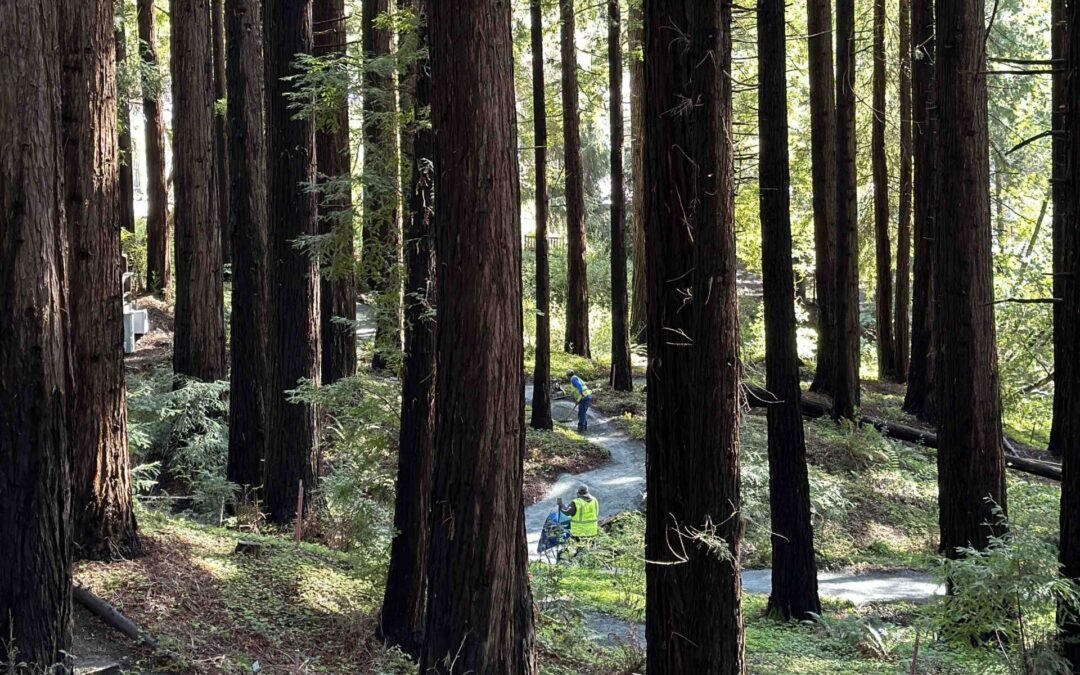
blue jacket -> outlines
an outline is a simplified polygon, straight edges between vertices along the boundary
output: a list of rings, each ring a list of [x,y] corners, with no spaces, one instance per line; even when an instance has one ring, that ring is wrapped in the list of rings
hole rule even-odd
[[[570,382],[574,389],[574,397],[577,402],[588,399],[591,399],[592,393],[590,389],[586,386],[580,378],[575,375],[571,378]]]

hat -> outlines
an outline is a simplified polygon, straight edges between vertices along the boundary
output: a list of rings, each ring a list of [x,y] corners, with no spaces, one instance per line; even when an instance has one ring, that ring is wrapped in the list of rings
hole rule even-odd
[[[566,376],[569,378],[574,376],[575,374],[573,370],[569,370],[566,372]]]
[[[578,496],[586,496],[590,494],[589,486],[585,485],[581,485],[577,491]]]

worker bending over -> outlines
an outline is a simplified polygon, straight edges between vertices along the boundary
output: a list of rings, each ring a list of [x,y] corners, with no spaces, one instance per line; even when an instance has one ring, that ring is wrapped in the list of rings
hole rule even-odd
[[[570,382],[573,395],[577,405],[578,413],[578,433],[584,434],[587,430],[588,426],[587,412],[592,402],[592,392],[578,376],[572,370],[567,372],[567,377]]]
[[[582,485],[577,492],[577,498],[573,499],[569,506],[565,508],[561,497],[556,501],[560,512],[570,517],[570,535],[576,539],[587,539],[595,537],[599,534],[598,518],[599,514],[599,502],[591,495],[588,486]]]

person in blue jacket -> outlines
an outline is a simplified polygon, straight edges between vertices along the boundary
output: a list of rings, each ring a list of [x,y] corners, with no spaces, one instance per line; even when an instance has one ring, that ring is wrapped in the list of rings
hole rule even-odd
[[[592,392],[584,382],[571,370],[566,373],[571,385],[573,395],[577,405],[578,413],[578,432],[583,434],[587,431],[588,425],[587,413],[592,401]]]

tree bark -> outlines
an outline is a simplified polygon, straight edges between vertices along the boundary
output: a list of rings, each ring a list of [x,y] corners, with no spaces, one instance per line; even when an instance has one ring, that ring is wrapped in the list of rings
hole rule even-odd
[[[904,411],[932,424],[937,418],[933,395],[936,348],[934,336],[934,275],[933,244],[936,228],[937,171],[935,151],[936,135],[936,116],[934,58],[935,52],[934,0],[911,0],[912,23],[913,138],[914,197],[913,201],[914,233],[913,288],[910,361]]]
[[[889,178],[886,152],[886,84],[885,31],[886,15],[885,0],[874,0],[873,19],[873,101],[872,134],[872,169],[874,189],[875,239],[876,249],[876,334],[879,380],[895,379],[895,349],[892,326],[893,313],[892,306],[893,295],[890,226]]]
[[[4,86],[0,88],[0,222],[0,350],[0,514],[0,542],[5,558],[0,574],[0,664],[16,669],[19,665],[6,662],[9,648],[18,648],[17,660],[41,672],[66,661],[71,639],[71,537],[70,522],[71,448],[68,421],[72,391],[70,376],[63,168],[61,125],[61,86],[62,64],[59,15],[68,5],[56,0],[13,0],[0,3],[0,33],[6,45],[0,52],[0,72],[4,72]]]
[[[421,673],[480,672],[532,675],[537,672],[532,596],[529,588],[522,497],[525,421],[521,400],[524,382],[520,220],[510,4],[475,0],[460,0],[454,3],[432,2],[430,8],[432,114],[439,225],[436,229],[437,287],[454,291],[440,294],[437,312],[438,350],[436,442],[427,620]],[[484,49],[461,49],[462,44],[476,35],[485,35]]]
[[[611,208],[611,282],[612,304],[612,365],[610,383],[615,391],[633,391],[629,341],[626,238],[626,202],[623,160],[624,142],[623,87],[621,12],[618,0],[608,0],[608,64],[609,68],[611,164],[612,201]]]
[[[335,323],[334,318],[355,319],[356,310],[354,244],[354,229],[352,216],[350,126],[348,99],[347,94],[337,103],[332,126],[316,131],[316,154],[319,174],[332,181],[346,181],[348,186],[323,194],[320,215],[320,233],[333,236],[332,256],[325,260],[321,288],[322,377],[324,383],[331,383],[354,374],[357,366],[356,332],[352,324]],[[315,0],[312,19],[318,27],[316,39],[316,55],[344,56],[347,42],[344,0]]]
[[[799,361],[796,336],[795,295],[790,214],[790,170],[788,149],[786,28],[784,0],[758,0],[760,203],[762,238],[762,258],[766,335],[766,386],[778,402],[768,408],[768,443],[772,548],[772,589],[768,607],[785,619],[802,620],[822,612],[817,590],[817,572],[813,543],[813,532],[804,433],[800,404]]]
[[[321,374],[320,353],[319,276],[316,262],[308,252],[295,249],[293,243],[298,237],[317,234],[316,195],[305,188],[315,180],[314,127],[310,120],[295,118],[288,95],[294,84],[284,79],[296,73],[293,64],[297,55],[313,53],[312,0],[266,0],[264,21],[266,57],[268,192],[268,216],[271,252],[276,262],[270,276],[276,313],[273,318],[276,366],[275,399],[270,406],[271,426],[264,480],[264,506],[270,521],[284,524],[300,514],[296,513],[298,490],[302,482],[307,506],[317,477],[318,425],[313,406],[289,401],[285,392],[295,388],[302,379],[318,385]]]
[[[120,231],[116,224],[120,208],[120,154],[117,139],[117,71],[113,0],[88,0],[65,7],[61,12],[61,41],[64,53],[62,112],[63,123],[65,210],[70,255],[68,268],[72,356],[73,392],[70,414],[72,453],[72,525],[75,555],[84,559],[108,560],[133,557],[141,552],[133,509],[127,438],[126,392],[122,346],[123,324]]]
[[[947,557],[958,557],[957,547],[986,548],[990,536],[1001,531],[988,499],[1007,510],[995,327],[989,184],[988,126],[985,69],[984,6],[982,0],[938,0],[936,77],[939,84],[937,101],[939,129],[936,158],[941,169],[934,243],[937,312],[940,341],[936,386],[940,414],[938,463],[940,550]]]
[[[834,374],[831,381],[834,419],[853,419],[860,395],[860,355],[861,329],[859,317],[858,234],[857,184],[856,177],[855,74],[856,60],[855,53],[854,0],[837,0],[836,10],[837,58],[836,107],[836,232],[835,321],[836,328]]]
[[[810,391],[831,393],[836,349],[836,229],[836,115],[835,76],[833,66],[833,42],[834,38],[830,0],[808,0],[808,46],[811,124],[811,152],[815,254],[815,274],[818,335],[816,369]]]
[[[277,384],[273,372],[272,336],[271,271],[272,263],[267,216],[267,154],[265,128],[262,4],[259,0],[225,0],[228,111],[227,118],[230,182],[229,192],[234,255],[232,283],[231,340],[237,347],[231,350],[230,418],[227,478],[238,485],[256,487],[263,485],[262,470],[269,442],[270,412]]]
[[[228,165],[229,157],[229,150],[227,146],[227,125],[226,114],[218,112],[217,103],[227,98],[224,13],[222,0],[211,0],[211,20],[213,45],[215,113],[214,118],[215,160],[214,167],[217,184],[217,194],[221,233],[222,260],[224,264],[232,264],[230,206],[230,198],[229,193],[231,172]]]
[[[530,0],[530,28],[532,71],[532,85],[535,145],[536,235],[535,265],[536,269],[536,343],[530,423],[533,428],[551,430],[553,426],[551,407],[551,348],[550,315],[551,311],[548,224],[549,203],[547,170],[548,140],[545,78],[544,74],[543,15],[542,0]]]
[[[147,289],[162,296],[168,289],[171,278],[171,246],[172,240],[168,216],[168,191],[165,173],[165,133],[160,101],[160,85],[157,77],[146,77],[145,72],[155,74],[159,71],[154,16],[154,0],[138,0],[138,20],[141,57],[144,71],[144,78],[142,83],[143,109],[145,124],[146,175],[148,210],[146,222],[147,236]]]
[[[1051,182],[1054,298],[1063,298],[1068,284],[1066,273],[1071,261],[1066,257],[1067,251],[1064,238],[1067,226],[1066,214],[1071,205],[1069,191],[1068,158],[1070,138],[1064,133],[1071,117],[1065,99],[1068,76],[1066,72],[1056,72],[1052,77],[1052,130],[1060,132],[1052,135],[1052,169]],[[1048,450],[1056,457],[1060,457],[1068,439],[1063,436],[1063,430],[1067,425],[1068,396],[1070,385],[1061,369],[1055,367],[1055,380],[1053,404],[1053,418]],[[1052,59],[1059,64],[1054,68],[1060,71],[1068,71],[1059,61],[1068,58],[1072,43],[1068,35],[1065,0],[1051,0]],[[1066,309],[1065,303],[1056,303],[1053,308],[1054,332],[1054,363],[1063,362],[1067,357],[1066,343],[1071,338],[1064,331],[1068,330],[1070,317],[1065,315]]]
[[[173,101],[176,250],[176,293],[173,367],[176,374],[206,381],[220,380],[225,376],[226,368],[220,224],[214,168],[214,110],[212,53],[206,46],[212,38],[208,0],[170,0]]]
[[[731,4],[682,0],[645,4],[645,117],[648,127],[645,150],[647,271],[649,356],[648,386],[646,559],[656,564],[646,565],[646,605],[647,671],[652,675],[683,673],[745,673],[739,562],[739,450],[740,404],[734,219],[731,81]],[[677,115],[671,114],[672,101],[694,101]],[[671,221],[671,213],[682,214],[677,225]]]
[[[911,229],[912,169],[912,89],[911,72],[914,66],[913,62],[911,38],[911,0],[899,0],[899,102],[900,114],[899,129],[900,133],[899,162],[899,211],[897,245],[896,274],[894,357],[895,378],[897,382],[906,382],[909,363],[910,333]]]
[[[131,233],[135,233],[134,194],[132,145],[130,107],[126,92],[117,90],[118,123],[119,179],[119,199],[116,216],[121,227]],[[116,24],[114,32],[115,52],[115,62],[118,69],[127,57],[127,41],[123,20]],[[115,87],[118,81],[114,76],[113,81]]]
[[[402,401],[394,527],[398,533],[393,542],[379,632],[383,639],[414,655],[419,655],[423,642],[427,563],[431,534],[430,512],[434,458],[437,325],[430,312],[436,305],[434,240],[435,230],[433,158],[433,135],[429,127],[418,125],[413,135],[412,174],[409,187],[408,228],[406,235],[406,267],[407,271],[405,317],[406,357],[402,381]],[[431,101],[429,63],[423,58],[415,64],[414,108],[418,121],[425,117]],[[418,47],[427,45],[425,18],[422,12]]]
[[[402,244],[397,205],[399,196],[397,142],[397,121],[393,78],[380,74],[376,68],[367,68],[364,75],[365,94],[363,103],[365,152],[364,167],[364,259],[366,286],[377,295],[375,311],[376,333],[373,366],[376,370],[387,369],[402,352],[401,267]],[[376,27],[376,18],[389,11],[389,0],[362,0],[362,47],[366,61],[384,58],[390,54],[391,30]]]
[[[587,229],[585,205],[584,171],[581,148],[578,66],[576,52],[576,21],[574,0],[560,0],[561,50],[565,185],[567,221],[567,257],[568,261],[566,327],[564,352],[587,357],[591,355],[589,320],[589,300],[587,266]]]
[[[643,42],[643,22],[640,1],[630,2],[628,32],[630,49],[631,117],[631,160],[633,247],[633,270],[630,318],[630,339],[636,344],[644,344],[646,340],[646,298],[647,290],[645,266],[644,197],[645,188],[643,166],[644,125],[643,99],[644,63],[640,53]]]

